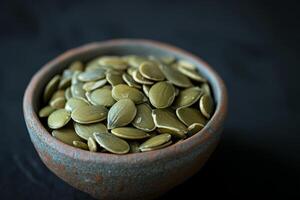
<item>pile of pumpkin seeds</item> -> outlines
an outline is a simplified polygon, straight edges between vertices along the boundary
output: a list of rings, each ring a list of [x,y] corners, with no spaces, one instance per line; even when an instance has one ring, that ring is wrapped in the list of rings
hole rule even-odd
[[[116,154],[136,153],[160,149],[187,138],[200,131],[211,117],[214,111],[214,103],[208,82],[196,69],[195,65],[185,60],[178,60],[174,57],[145,57],[133,55],[126,56],[104,56],[98,57],[86,63],[79,61],[72,62],[62,74],[56,75],[49,81],[44,90],[43,97],[43,107],[39,112],[39,116],[45,122],[55,138],[65,143],[81,149],[96,152],[108,152]]]

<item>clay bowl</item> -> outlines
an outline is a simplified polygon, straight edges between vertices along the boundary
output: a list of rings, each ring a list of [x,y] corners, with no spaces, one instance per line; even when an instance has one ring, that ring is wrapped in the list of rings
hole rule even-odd
[[[33,144],[40,157],[47,167],[60,178],[74,187],[89,194],[94,197],[100,199],[152,199],[158,197],[186,180],[197,172],[204,164],[214,150],[219,140],[227,110],[227,95],[224,83],[214,70],[206,63],[196,56],[173,46],[154,41],[129,39],[119,39],[102,42],[97,42],[85,45],[68,51],[59,56],[42,67],[33,77],[26,90],[23,103],[24,115],[29,134]],[[101,153],[94,153],[78,149],[63,143],[55,139],[46,129],[40,121],[37,115],[40,105],[41,94],[47,82],[56,74],[61,72],[71,61],[79,59],[84,61],[102,54],[117,54],[121,55],[128,54],[149,55],[160,56],[171,55],[189,60],[191,62],[196,64],[200,72],[208,79],[211,84],[216,104],[216,110],[210,121],[200,132],[189,138],[163,149],[149,152],[129,154],[127,155],[117,155]]]

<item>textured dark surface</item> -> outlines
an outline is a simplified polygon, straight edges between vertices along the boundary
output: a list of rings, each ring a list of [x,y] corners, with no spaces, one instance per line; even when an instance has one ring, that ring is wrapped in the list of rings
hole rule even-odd
[[[1,120],[0,161],[0,190],[2,199],[90,199],[87,195],[73,189],[47,170],[38,157],[28,136],[22,114],[22,96],[30,77],[46,62],[66,50],[91,41],[123,37],[149,38],[171,43],[199,55],[215,67],[227,84],[229,95],[229,114],[221,143],[216,151],[202,170],[190,180],[165,195],[163,199],[189,194],[212,198],[219,196],[235,198],[266,196],[270,198],[276,196],[299,197],[300,183],[299,123],[300,119],[299,94],[299,46],[300,38],[298,5],[290,1],[262,3],[262,1],[252,1],[248,3],[240,1],[129,1],[65,1],[50,1],[38,2],[13,0],[0,2],[0,56],[1,60],[0,75],[0,88],[2,96],[0,100]]]

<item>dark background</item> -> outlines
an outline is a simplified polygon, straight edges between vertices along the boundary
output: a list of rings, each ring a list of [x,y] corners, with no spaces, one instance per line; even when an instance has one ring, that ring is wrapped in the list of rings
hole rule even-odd
[[[0,166],[0,194],[2,199],[90,199],[88,195],[74,189],[55,176],[42,164],[29,139],[23,118],[22,107],[22,99],[24,91],[32,75],[46,62],[68,49],[93,41],[100,41],[113,38],[145,38],[158,40],[176,45],[200,56],[214,67],[227,84],[229,95],[229,113],[220,145],[202,170],[185,183],[175,188],[164,196],[163,200],[181,196],[196,195],[204,199],[219,197],[237,199],[268,197],[299,198],[300,184],[300,153],[299,149],[300,137],[299,125],[300,121],[299,75],[300,69],[299,47],[300,37],[299,23],[300,17],[298,4],[291,1],[250,1],[154,1],[75,1],[14,1],[1,1],[0,10],[0,89],[1,93],[0,104],[1,113]]]

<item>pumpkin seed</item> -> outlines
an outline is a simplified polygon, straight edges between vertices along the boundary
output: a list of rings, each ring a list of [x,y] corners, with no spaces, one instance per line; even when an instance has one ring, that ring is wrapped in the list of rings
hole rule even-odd
[[[140,64],[146,61],[148,61],[148,59],[144,57],[139,56],[135,56],[133,55],[131,56],[123,57],[126,61],[127,59],[128,64],[133,67],[136,68],[137,68],[141,65]]]
[[[116,101],[115,100],[112,96],[112,90],[106,87],[105,88],[101,88],[93,91],[90,96],[89,98],[93,105],[102,105],[107,107],[111,107]]]
[[[196,66],[188,61],[184,60],[179,60],[177,63],[180,67],[191,70],[196,70]]]
[[[118,127],[125,126],[128,124],[132,122],[136,115],[137,110],[132,100],[128,99],[121,99],[113,105],[110,109],[108,113],[107,125],[108,129],[113,129]]]
[[[146,103],[138,105],[137,106],[137,112],[135,118],[132,123],[133,126],[144,131],[148,131],[146,132],[152,131],[156,128],[152,117],[152,110],[150,106]]]
[[[156,109],[152,111],[152,114],[156,127],[166,129],[170,132],[167,132],[177,137],[182,138],[180,137],[185,137],[186,132],[187,134],[187,129],[184,124],[183,124],[177,119],[176,115],[170,112],[169,110],[165,109]]]
[[[89,150],[89,151],[93,152],[97,152],[98,147],[96,142],[94,138],[93,137],[89,137],[87,141],[88,146]]]
[[[147,85],[143,85],[142,87],[143,91],[147,97],[149,97],[149,93],[151,86]]]
[[[66,100],[70,100],[68,99],[72,98],[71,88],[69,86],[65,91],[65,96]]]
[[[73,146],[84,150],[89,150],[88,145],[85,143],[84,142],[75,140],[74,142],[73,140]]]
[[[159,82],[155,84],[150,88],[149,95],[149,99],[152,105],[157,108],[165,108],[170,106],[173,102],[175,98],[175,89],[173,85],[168,82],[164,81],[165,82]]]
[[[56,99],[57,98],[64,98],[65,96],[65,91],[63,90],[57,90],[53,95],[50,100],[50,102]]]
[[[130,67],[127,69],[127,72],[131,77],[133,72],[134,71],[136,70],[136,68]]]
[[[60,109],[65,107],[66,100],[65,97],[60,97],[56,98],[54,100],[50,101],[50,106],[56,109]]]
[[[138,142],[134,141],[130,141],[128,142],[130,146],[130,153],[136,153],[140,152],[139,148],[140,144]]]
[[[182,90],[176,98],[173,105],[174,105],[175,108],[190,106],[196,102],[198,101],[202,94],[203,94],[201,89],[198,87],[193,87],[189,88]]]
[[[72,76],[71,84],[73,85],[78,83],[82,83],[81,82],[78,78],[78,76],[82,73],[79,71],[75,71]]]
[[[205,94],[210,95],[211,97],[211,92],[210,87],[207,83],[203,83],[201,86],[201,88]]]
[[[75,83],[77,84],[72,84],[71,87],[71,91],[72,97],[81,98],[85,99],[85,90],[83,88],[83,83]]]
[[[169,142],[162,144],[162,145],[150,148],[145,148],[141,149],[142,152],[151,151],[161,149],[168,146],[172,144],[172,141],[169,141]]]
[[[185,124],[185,125],[189,127],[191,125],[195,123],[199,123],[205,125],[207,121],[203,115],[202,115],[200,111],[194,108],[186,107],[181,107],[176,110],[176,114],[179,120]]]
[[[69,66],[69,70],[74,71],[83,71],[84,67],[82,62],[80,61],[76,61],[72,62]]]
[[[121,99],[127,98],[131,99],[134,103],[139,104],[147,101],[147,99],[143,93],[137,89],[124,84],[119,84],[121,85],[114,86],[112,90],[112,97],[117,101]]]
[[[97,106],[91,105],[92,106],[88,106],[78,107],[72,112],[71,117],[74,121],[83,124],[88,124],[102,121],[106,119],[107,117],[107,110],[104,106],[98,105]]]
[[[154,83],[153,81],[149,80],[142,76],[138,70],[136,70],[132,72],[132,76],[134,80],[138,83],[142,84],[151,85]]]
[[[122,79],[122,74],[119,74],[111,72],[109,73],[107,73],[106,76],[107,81],[113,86],[119,85],[120,84],[124,84],[123,77]]]
[[[55,75],[48,83],[45,88],[44,92],[43,97],[44,102],[47,102],[52,96],[56,90],[57,90],[60,79],[61,76],[59,75]]]
[[[147,140],[139,146],[139,149],[142,150],[146,148],[151,148],[159,146],[168,142],[171,140],[171,135],[169,134],[161,134],[156,136],[155,136]]]
[[[98,132],[94,133],[94,137],[97,143],[102,147],[108,151],[112,153],[119,154],[125,154],[129,152],[130,148],[129,144],[124,140],[117,137],[111,134],[103,133],[96,133]]]
[[[106,66],[107,65],[112,67],[117,70],[123,70],[127,69],[127,65],[126,61],[124,61],[121,57],[113,56],[104,56],[98,60],[98,62],[101,66],[102,65]]]
[[[188,77],[193,80],[202,82],[206,82],[207,80],[203,77],[198,74],[195,70],[191,70],[183,67],[179,67],[178,70],[180,72]]]
[[[167,65],[169,65],[173,63],[174,61],[175,63],[176,58],[172,56],[163,56],[165,57],[161,57],[160,60],[161,62]]]
[[[76,134],[80,137],[85,140],[88,140],[89,137],[93,137],[93,133],[95,132],[108,133],[108,131],[105,125],[101,123],[85,124],[81,124],[74,122],[74,127]]]
[[[212,97],[206,94],[204,95],[200,98],[199,105],[201,112],[205,117],[209,119],[213,113],[214,107],[214,103]]]
[[[162,64],[160,65],[159,65],[162,72],[168,81],[169,81],[173,84],[179,87],[184,87],[184,88],[192,86],[192,84],[190,80],[184,75],[171,67]]]
[[[71,119],[70,114],[67,110],[63,109],[58,109],[50,114],[48,118],[48,126],[52,129],[57,129],[61,128],[67,124],[70,120]]]
[[[94,69],[96,70],[87,71],[83,72],[78,75],[78,79],[81,81],[86,82],[95,81],[105,78],[105,70],[101,69]]]
[[[205,125],[200,123],[193,123],[195,124],[191,124],[188,128],[188,132],[187,134],[189,137],[197,133],[202,130],[202,127],[203,129]]]
[[[131,87],[133,87],[138,89],[142,88],[141,87],[139,84],[134,81],[134,80],[129,74],[125,73],[122,75],[122,77],[125,83]]]
[[[81,140],[80,137],[77,136],[73,129],[67,128],[62,128],[64,129],[53,130],[52,132],[52,136],[64,143],[68,144],[73,146],[73,141],[79,141]]]
[[[88,91],[92,91],[99,88],[103,86],[107,83],[107,80],[105,79],[100,80],[95,82],[88,82],[83,85],[83,88],[84,90],[90,92]]]
[[[70,98],[67,102],[65,106],[65,109],[70,112],[74,111],[76,108],[84,106],[88,106],[90,104],[87,101],[81,98],[77,98],[73,97],[74,98]]]
[[[48,117],[51,113],[55,111],[56,109],[50,106],[47,106],[43,108],[39,111],[39,117],[44,118],[44,117]]]
[[[60,80],[58,88],[60,89],[64,89],[70,86],[71,84],[71,77],[66,77],[68,78],[64,78]]]
[[[135,128],[127,127],[119,127],[121,128],[116,128],[111,130],[111,133],[114,134],[114,135],[124,139],[142,139],[146,138],[150,136],[149,134],[141,130]]]
[[[143,62],[139,67],[139,71],[142,76],[150,80],[157,81],[163,81],[165,78],[163,74],[157,65],[153,62]]]

